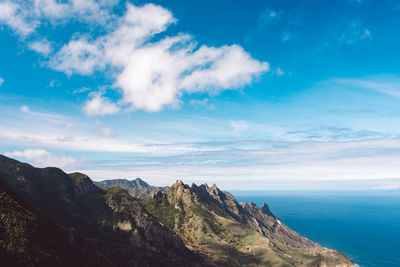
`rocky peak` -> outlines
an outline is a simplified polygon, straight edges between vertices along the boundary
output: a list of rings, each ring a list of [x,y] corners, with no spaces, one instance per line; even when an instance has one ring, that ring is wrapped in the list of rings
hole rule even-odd
[[[269,216],[271,216],[275,217],[271,211],[270,210],[269,206],[264,202],[260,209],[261,209],[261,211],[265,214]]]
[[[78,197],[89,193],[102,191],[101,190],[101,189],[95,185],[91,179],[86,175],[81,173],[75,172],[77,173],[72,173],[67,175],[73,180],[75,196]]]
[[[142,187],[147,187],[150,185],[141,179],[139,178],[137,178],[133,181],[135,182],[137,186]]]
[[[207,191],[209,188],[207,184],[203,184],[199,185],[199,186],[194,183],[192,183],[191,188],[193,190],[198,190]]]
[[[260,210],[255,203],[251,202],[247,202],[243,203],[240,203],[241,207],[245,210],[251,214],[255,214],[259,212]]]
[[[176,188],[183,187],[186,185],[181,181],[183,180],[176,180],[176,181],[172,186],[171,188]]]

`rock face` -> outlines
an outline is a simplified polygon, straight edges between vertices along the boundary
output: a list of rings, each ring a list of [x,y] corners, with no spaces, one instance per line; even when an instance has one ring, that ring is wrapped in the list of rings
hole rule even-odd
[[[259,208],[253,203],[238,203],[232,195],[219,189],[216,185],[210,187],[206,184],[189,186],[178,180],[168,191],[140,200],[146,209],[171,230],[178,234],[192,250],[200,253],[208,265],[215,266],[325,266],[355,266],[350,259],[336,251],[324,249],[318,244],[302,236],[290,229],[274,216],[266,204]]]
[[[132,196],[138,198],[143,198],[150,195],[154,194],[159,191],[163,192],[169,189],[169,187],[162,187],[152,186],[148,184],[139,178],[134,179],[136,180],[117,179],[100,181],[101,182],[94,182],[97,186],[105,190],[111,187],[115,187],[116,186],[121,188],[125,190]]]

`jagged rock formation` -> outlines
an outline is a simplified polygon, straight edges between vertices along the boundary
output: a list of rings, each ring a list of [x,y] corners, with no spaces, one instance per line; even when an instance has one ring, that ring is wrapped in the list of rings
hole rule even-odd
[[[337,251],[325,249],[318,244],[298,234],[287,227],[277,218],[273,215],[265,203],[260,209],[253,203],[238,203],[232,195],[219,189],[214,185],[209,188],[206,184],[189,186],[178,180],[168,191],[151,196],[141,200],[146,209],[171,230],[178,234],[190,248],[203,256],[208,265],[215,266],[343,266],[354,266],[350,259]]]
[[[159,191],[163,192],[169,189],[169,187],[162,187],[152,186],[147,183],[139,178],[134,179],[136,180],[116,179],[109,180],[105,180],[98,182],[94,182],[97,186],[105,190],[111,187],[115,187],[116,186],[121,188],[125,190],[132,196],[138,198],[143,198],[150,195],[154,194]]]

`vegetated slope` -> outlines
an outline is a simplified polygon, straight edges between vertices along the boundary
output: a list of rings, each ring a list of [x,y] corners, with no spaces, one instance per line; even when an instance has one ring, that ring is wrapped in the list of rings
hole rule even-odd
[[[138,201],[123,190],[116,187],[104,191],[93,184],[89,177],[83,174],[75,173],[69,176],[59,169],[55,168],[48,168],[40,169],[0,155],[0,181],[15,191],[14,196],[33,207],[34,213],[29,209],[7,193],[2,199],[0,242],[1,246],[0,253],[9,256],[10,261],[14,260],[22,264],[28,263],[32,266],[58,266],[57,262],[62,262],[68,266],[72,266],[62,250],[69,249],[72,253],[76,250],[91,256],[87,260],[76,257],[77,266],[198,266],[201,260],[196,254],[189,250],[178,236],[167,228],[159,223],[156,218],[149,214]],[[17,228],[10,228],[10,222],[21,221]],[[82,240],[79,244],[68,240]],[[42,236],[45,241],[38,239],[36,235]],[[34,262],[33,258],[39,258],[38,262]],[[59,246],[53,245],[59,241]],[[30,225],[37,225],[33,229]],[[25,240],[23,244],[18,240]]]
[[[2,266],[79,266],[83,265],[88,266],[106,266],[106,259],[100,254],[94,250],[90,249],[89,244],[73,229],[66,229],[61,227],[55,223],[39,210],[28,203],[21,198],[9,187],[0,181],[0,255]]]
[[[178,234],[191,249],[201,254],[209,265],[222,266],[355,266],[349,258],[334,250],[324,249],[318,244],[298,234],[290,229],[271,213],[266,203],[260,209],[254,203],[238,203],[233,196],[220,190],[214,184],[211,188],[206,185],[198,186],[194,184],[190,187],[178,181],[168,190],[140,200],[146,209],[171,230]]]
[[[125,190],[132,196],[138,198],[143,198],[147,196],[151,195],[159,191],[163,191],[163,192],[169,189],[169,187],[162,187],[152,186],[147,183],[139,178],[134,179],[136,180],[116,179],[109,180],[105,180],[98,182],[94,182],[97,186],[103,189],[108,189],[108,188],[117,186]]]

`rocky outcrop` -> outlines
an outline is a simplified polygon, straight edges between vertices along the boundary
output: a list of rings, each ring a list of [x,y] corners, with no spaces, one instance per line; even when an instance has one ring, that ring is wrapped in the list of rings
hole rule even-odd
[[[288,244],[292,247],[299,248],[322,248],[319,244],[312,241],[300,235],[286,226],[277,218],[270,212],[268,206],[264,203],[261,209],[254,202],[249,202],[239,204],[243,207],[246,224],[260,233],[266,237],[271,239],[275,239]]]
[[[165,253],[170,257],[177,257],[178,254],[191,256],[191,252],[186,247],[181,239],[177,235],[158,223],[155,218],[148,214],[144,208],[131,197],[123,196],[116,194],[112,194],[107,196],[105,200],[107,204],[115,214],[115,220],[130,225],[130,227],[122,230],[128,230],[130,233],[130,242],[136,246],[161,253]]]

